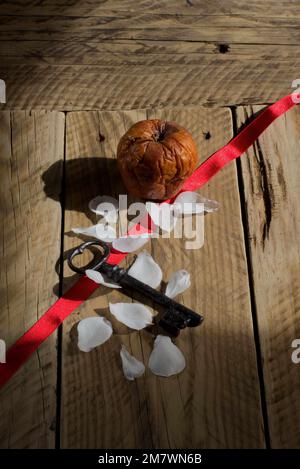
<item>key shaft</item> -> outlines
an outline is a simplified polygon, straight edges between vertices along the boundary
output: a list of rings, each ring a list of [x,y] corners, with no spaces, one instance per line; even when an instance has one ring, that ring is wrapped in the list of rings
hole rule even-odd
[[[195,327],[201,324],[204,318],[185,306],[177,302],[146,284],[128,274],[127,270],[106,262],[109,257],[110,251],[109,245],[103,241],[99,240],[95,241],[88,241],[75,248],[68,256],[68,263],[71,269],[77,273],[84,274],[86,268],[91,268],[102,272],[107,275],[110,279],[122,286],[124,289],[128,289],[132,292],[137,292],[157,303],[165,308],[164,314],[159,323],[162,327],[175,336],[179,334],[181,329],[188,327]],[[95,246],[100,246],[102,250],[101,258],[96,260],[88,267],[77,267],[73,262],[74,258],[79,255],[83,254],[85,250]]]
[[[161,326],[167,328],[174,335],[178,335],[181,329],[188,327],[195,327],[201,324],[204,318],[187,307],[175,301],[164,294],[156,290],[150,286],[129,275],[126,269],[121,268],[116,265],[112,265],[105,262],[100,265],[99,270],[107,275],[112,280],[125,288],[136,291],[152,300],[156,303],[166,308],[166,312],[160,322]]]

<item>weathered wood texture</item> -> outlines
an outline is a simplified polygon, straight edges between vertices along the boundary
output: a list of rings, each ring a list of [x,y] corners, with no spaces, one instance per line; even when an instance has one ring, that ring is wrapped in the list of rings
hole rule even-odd
[[[291,360],[291,342],[299,336],[299,218],[298,214],[300,113],[296,108],[274,123],[241,159],[241,174],[246,202],[245,214],[251,267],[250,280],[247,275],[235,166],[233,162],[200,191],[223,204],[219,212],[205,217],[205,246],[197,251],[185,251],[181,240],[154,240],[146,247],[162,266],[165,281],[175,269],[185,267],[192,272],[192,286],[179,300],[205,314],[205,322],[199,329],[184,332],[176,341],[187,357],[187,367],[182,375],[167,380],[154,377],[149,371],[135,383],[125,381],[120,367],[119,350],[122,343],[137,357],[147,362],[156,331],[132,332],[118,323],[107,311],[108,302],[132,301],[122,293],[100,288],[86,304],[66,321],[63,327],[61,409],[61,446],[67,448],[90,447],[264,447],[264,440],[251,313],[249,302],[248,280],[253,283],[255,310],[251,312],[257,317],[266,395],[271,444],[275,448],[300,447],[299,434],[300,410],[296,395],[300,385],[298,368]],[[1,204],[1,239],[2,247],[0,334],[10,346],[56,298],[51,289],[59,283],[54,267],[60,253],[61,216],[59,203],[62,180],[62,165],[64,141],[64,114],[55,112],[0,112]],[[229,110],[197,108],[178,108],[164,111],[74,112],[67,115],[66,140],[66,182],[63,196],[65,212],[65,253],[80,242],[68,232],[73,226],[86,226],[96,221],[87,209],[87,200],[100,193],[117,195],[124,192],[115,164],[115,153],[118,139],[131,123],[146,117],[162,117],[176,120],[190,129],[196,140],[203,159],[226,142],[232,134]],[[56,338],[54,334],[0,393],[0,447],[33,448],[54,446],[56,406]],[[79,352],[76,343],[76,325],[80,318],[104,313],[112,322],[116,333],[105,345],[88,354]],[[238,108],[239,124],[259,108]],[[65,289],[76,278],[65,268]],[[208,131],[212,138],[204,139]]]
[[[14,40],[65,40],[69,41],[83,39],[97,42],[110,39],[165,40],[173,40],[179,38],[183,41],[199,41],[240,43],[298,45],[300,34],[299,25],[300,17],[280,18],[275,17],[270,14],[254,18],[247,16],[231,14],[227,15],[190,15],[132,12],[120,12],[113,10],[110,15],[103,12],[100,16],[76,17],[52,15],[27,16],[3,15],[0,22],[1,27],[0,38]]]
[[[1,170],[0,203],[1,217],[0,242],[2,246],[0,280],[1,289],[0,302],[0,336],[9,346],[31,326],[37,319],[56,299],[52,289],[57,280],[54,266],[60,254],[61,214],[60,206],[46,197],[43,188],[42,174],[50,165],[63,159],[64,133],[64,114],[55,112],[32,112],[16,111],[11,113],[7,111],[0,113],[0,150]],[[56,404],[56,333],[51,338],[45,343],[0,392],[0,448],[54,448]],[[57,170],[52,176],[51,183],[52,189],[61,182],[61,171]]]
[[[300,406],[298,396],[300,385],[299,365],[293,364],[291,358],[293,340],[300,337],[300,262],[299,243],[300,221],[299,203],[300,193],[300,151],[299,147],[300,133],[300,109],[296,108],[277,120],[259,139],[241,160],[244,184],[248,223],[248,229],[256,306],[265,382],[271,439],[271,445],[275,448],[300,448]],[[238,108],[238,120],[240,124],[260,108]]]
[[[264,440],[248,284],[248,280],[235,165],[230,165],[203,190],[204,194],[221,201],[221,212],[205,217],[206,239],[204,247],[199,250],[185,250],[183,240],[152,240],[147,246],[164,270],[165,281],[175,269],[186,268],[192,273],[192,288],[180,297],[181,302],[205,314],[205,324],[194,330],[185,330],[176,342],[186,355],[188,368],[181,375],[166,379],[156,377],[147,369],[145,376],[134,382],[126,381],[122,373],[119,353],[122,342],[138,358],[147,362],[152,346],[156,330],[138,332],[130,330],[116,321],[108,312],[108,302],[132,301],[122,293],[102,288],[63,324],[61,445],[65,448],[100,448],[161,447],[165,448],[198,447],[264,447]],[[193,110],[177,109],[170,111],[147,113],[143,111],[71,113],[67,115],[66,162],[66,192],[65,233],[75,226],[88,226],[95,220],[90,218],[87,206],[89,198],[100,193],[117,195],[124,190],[116,171],[115,156],[118,139],[131,123],[145,117],[165,117],[176,120],[190,129],[196,139],[203,159],[227,141],[232,135],[231,118],[229,110],[211,110],[198,108]],[[76,344],[76,325],[82,317],[102,314],[112,321],[115,333],[107,343],[87,354],[79,351]],[[68,234],[65,238],[65,251],[77,245],[81,240]],[[212,138],[205,140],[205,132],[210,132]],[[68,286],[74,277],[65,280]],[[66,267],[65,276],[71,275]]]
[[[160,107],[164,106],[209,104],[226,105],[272,102],[291,91],[292,80],[300,77],[300,65],[298,47],[300,36],[300,14],[297,2],[242,2],[234,1],[218,2],[176,0],[160,2],[136,1],[82,2],[78,0],[49,2],[2,2],[0,8],[0,54],[1,60],[0,77],[7,82],[7,103],[5,108],[39,108],[70,110],[91,109],[123,109]]]
[[[175,14],[199,16],[239,15],[255,17],[266,17],[271,16],[282,18],[299,17],[300,15],[298,0],[267,0],[263,2],[256,0],[248,3],[238,0],[227,0],[223,2],[219,0],[211,0],[207,2],[204,0],[193,0],[189,1],[177,0],[140,0],[136,2],[132,0],[46,0],[39,2],[32,0],[18,0],[8,1],[2,0],[0,7],[0,14],[9,15],[11,14],[25,16],[37,15],[80,16],[102,16],[104,12],[107,15],[119,12]]]

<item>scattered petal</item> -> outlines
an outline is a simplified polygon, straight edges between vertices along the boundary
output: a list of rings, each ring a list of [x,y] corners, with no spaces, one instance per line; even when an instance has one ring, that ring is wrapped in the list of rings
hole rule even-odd
[[[172,375],[180,373],[185,368],[186,364],[186,360],[179,348],[174,344],[172,342],[170,338],[166,336],[158,335],[154,342],[154,346],[149,358],[149,367],[154,374],[159,376],[168,377]]]
[[[116,239],[117,237],[116,231],[115,227],[114,227],[107,223],[100,223],[96,225],[96,235],[98,239],[103,240],[110,242]]]
[[[107,341],[111,336],[113,331],[111,323],[103,317],[88,317],[80,321],[77,326],[78,336],[78,348],[84,352],[88,352]]]
[[[177,213],[192,214],[194,213],[213,212],[217,211],[219,207],[219,203],[216,201],[208,199],[195,192],[186,191],[179,194],[176,198],[174,202],[175,209]]]
[[[165,294],[170,298],[173,298],[182,293],[188,288],[189,288],[191,284],[190,279],[190,275],[186,270],[182,269],[177,271],[172,274],[169,281],[167,285]]]
[[[122,361],[122,366],[124,374],[126,378],[127,379],[132,381],[136,378],[141,376],[144,374],[145,368],[144,364],[138,360],[133,356],[129,353],[124,345],[122,345],[121,349],[120,354]]]
[[[99,223],[99,224],[91,226],[86,228],[82,227],[76,228],[72,228],[72,230],[75,234],[79,234],[84,235],[89,237],[93,237],[97,239],[104,240],[108,242],[110,242],[115,239],[116,239],[116,232],[115,228],[108,224]]]
[[[143,246],[149,241],[150,237],[149,235],[143,235],[141,236],[129,236],[121,237],[113,241],[112,244],[113,248],[117,250],[118,251],[128,253],[133,252],[137,250]]]
[[[116,304],[109,303],[110,312],[115,316],[117,320],[129,327],[136,330],[140,330],[146,327],[152,323],[152,315],[149,309],[144,306],[144,305],[136,303],[114,303]]]
[[[104,217],[106,220],[115,222],[117,221],[119,206],[117,199],[110,196],[97,196],[89,202],[89,209],[93,212]]]
[[[72,228],[72,231],[76,234],[80,234],[97,238],[96,227],[98,225],[94,225],[86,228]]]
[[[96,283],[111,288],[121,288],[121,286],[119,284],[111,283],[107,277],[102,274],[98,271],[91,269],[87,269],[85,272],[86,276],[92,280]]]
[[[219,202],[214,200],[202,197],[201,196],[202,202],[204,205],[204,211],[207,213],[212,213],[218,211],[220,206]]]
[[[154,260],[150,254],[146,251],[142,251],[144,252],[139,253],[135,261],[128,271],[129,275],[145,283],[153,288],[157,288],[161,282],[162,278],[162,271],[160,267]]]
[[[174,213],[174,209],[173,205],[168,204],[164,203],[163,204],[159,204],[152,202],[146,202],[146,208],[151,218],[155,224],[160,227],[163,231],[170,232],[174,229],[177,219]]]

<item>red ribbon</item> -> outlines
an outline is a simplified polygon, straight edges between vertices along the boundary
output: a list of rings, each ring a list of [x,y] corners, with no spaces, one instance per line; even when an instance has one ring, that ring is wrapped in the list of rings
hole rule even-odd
[[[58,327],[61,323],[97,289],[99,285],[83,275],[70,289],[47,310],[44,314],[7,352],[6,363],[0,365],[0,388],[8,381],[36,350]],[[183,186],[182,191],[194,191],[201,187],[229,162],[242,155],[274,120],[296,105],[297,100],[292,97],[299,99],[298,95],[292,94],[281,99],[264,110],[235,137],[226,145],[213,154],[202,164],[198,168],[187,180]],[[109,257],[108,262],[112,264],[119,264],[128,254],[114,251]],[[149,232],[139,224],[129,231],[130,235],[136,232]],[[167,203],[172,202],[169,199]]]

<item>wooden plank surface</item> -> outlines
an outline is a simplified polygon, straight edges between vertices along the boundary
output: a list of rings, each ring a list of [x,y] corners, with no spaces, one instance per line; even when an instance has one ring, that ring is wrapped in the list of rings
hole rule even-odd
[[[0,109],[50,109],[71,110],[124,109],[207,104],[220,106],[272,102],[291,91],[291,82],[300,75],[300,65],[298,47],[300,36],[300,16],[296,2],[255,2],[220,1],[208,2],[198,1],[188,2],[181,0],[154,2],[129,0],[125,2],[98,2],[60,1],[51,2],[2,2],[0,6],[0,52],[1,62],[0,75],[7,83],[7,104]]]
[[[299,148],[300,130],[300,109],[296,108],[277,120],[259,139],[241,160],[248,220],[248,231],[253,274],[254,290],[264,371],[271,440],[272,448],[300,448],[300,406],[298,396],[300,384],[300,374],[299,365],[292,363],[291,356],[292,350],[291,345],[293,340],[300,337],[300,261],[299,242],[300,220],[299,204],[300,192],[300,152]],[[238,108],[238,124],[244,122],[247,117],[258,111],[259,107]]]
[[[144,399],[141,404],[137,385],[130,386],[124,379],[119,366],[118,355],[125,328],[119,327],[116,334],[106,344],[88,354],[79,352],[77,347],[76,326],[79,320],[84,317],[105,313],[108,305],[107,289],[101,287],[81,308],[66,321],[63,328],[62,367],[62,399],[61,444],[63,448],[128,447],[146,447],[149,439],[149,429],[143,424],[148,407]],[[66,141],[66,194],[65,233],[77,226],[88,226],[97,220],[90,214],[87,205],[89,200],[100,193],[110,194],[118,198],[118,193],[124,193],[124,187],[120,182],[114,158],[116,146],[120,137],[131,124],[146,117],[145,111],[132,111],[128,113],[99,113],[95,112],[71,113],[67,114]],[[66,235],[64,245],[65,252],[79,244],[81,239]],[[71,271],[66,267],[64,274],[66,288],[74,279],[74,275],[70,275]],[[120,300],[119,292],[112,292],[108,298],[113,302]]]
[[[1,243],[2,249],[0,279],[1,290],[0,301],[0,337],[6,341],[8,347],[31,326],[56,298],[52,290],[58,279],[54,267],[60,253],[61,210],[59,204],[48,198],[44,192],[43,173],[54,164],[62,161],[64,140],[64,114],[57,112],[7,112],[0,112],[1,210]],[[53,448],[55,436],[56,394],[56,334],[54,334],[33,356],[0,392],[0,448]],[[61,166],[58,164],[49,181],[52,191],[61,183]]]
[[[113,320],[107,312],[108,301],[132,301],[121,293],[99,289],[91,300],[68,320],[63,329],[61,443],[63,447],[264,447],[264,441],[247,277],[235,168],[232,163],[203,190],[205,194],[222,202],[221,211],[205,218],[206,240],[204,248],[197,251],[185,251],[180,241],[154,240],[147,247],[162,266],[166,281],[174,269],[185,267],[193,273],[191,288],[179,300],[205,314],[205,324],[195,331],[185,331],[177,341],[187,358],[188,367],[180,377],[166,380],[154,377],[149,371],[136,383],[127,383],[122,376],[118,354],[122,342],[139,358],[147,362],[154,336],[150,332],[135,333],[112,320],[116,333],[108,343],[89,354],[79,353],[76,344],[76,324],[83,316],[103,314]],[[298,236],[300,219],[297,210],[299,195],[299,110],[295,109],[272,125],[241,161],[247,211],[253,285],[260,340],[272,448],[299,447],[298,367],[291,360],[291,342],[299,336],[299,261]],[[3,266],[1,284],[6,294],[1,296],[0,337],[5,338],[9,346],[55,299],[52,289],[59,280],[53,268],[60,252],[60,209],[58,203],[62,171],[64,115],[59,112],[1,112],[1,195]],[[66,207],[65,230],[95,222],[87,210],[87,200],[100,193],[117,195],[125,190],[119,180],[114,158],[118,139],[132,122],[147,117],[173,118],[189,128],[195,137],[203,159],[227,141],[231,134],[231,119],[227,110],[178,109],[162,111],[74,112],[67,115]],[[0,393],[0,447],[54,447],[56,403],[56,339],[53,335]],[[238,123],[260,108],[238,108]],[[78,237],[65,236],[65,251],[78,244]],[[66,269],[65,289],[74,281],[74,276]],[[41,223],[40,213],[46,211],[46,223]],[[209,131],[212,137],[208,140],[203,137]]]
[[[105,67],[115,67],[128,65],[159,66],[173,65],[179,66],[195,66],[204,65],[208,66],[214,63],[220,67],[251,64],[253,68],[260,66],[267,62],[266,67],[273,68],[284,67],[292,67],[294,61],[299,62],[300,53],[298,47],[293,45],[286,45],[282,46],[269,44],[257,44],[254,49],[253,44],[230,44],[227,51],[220,51],[220,44],[216,42],[203,42],[199,41],[191,42],[176,40],[169,41],[155,40],[146,40],[116,39],[118,40],[94,42],[88,40],[80,41],[54,41],[50,40],[40,41],[14,41],[4,40],[0,42],[0,56],[3,64],[17,65],[21,62],[26,65],[95,65]],[[276,63],[273,62],[276,55]]]
[[[150,66],[125,64],[117,66],[83,65],[28,65],[21,59],[19,64],[3,64],[1,68],[1,77],[5,80],[7,89],[7,103],[0,105],[0,109],[54,109],[58,110],[127,109],[159,107],[172,107],[178,105],[194,105],[205,104],[219,106],[273,102],[292,91],[292,80],[300,75],[299,61],[279,61],[275,66],[271,55],[268,60],[220,61],[211,56],[211,60],[204,59],[202,65],[156,65]],[[168,54],[163,60],[168,61]]]
[[[219,0],[210,0],[210,3],[203,0],[140,0],[137,2],[132,0],[45,0],[38,2],[35,0],[15,0],[9,1],[3,0],[0,5],[0,14],[9,15],[32,16],[30,15],[87,16],[101,16],[104,14],[112,14],[116,12],[129,12],[171,14],[175,14],[199,16],[204,15],[204,16],[239,15],[255,17],[300,17],[299,4],[297,0],[266,0],[263,2],[256,0],[248,2],[237,0],[227,0],[224,3]]]
[[[204,313],[206,322],[199,328],[184,332],[176,341],[187,357],[187,367],[182,375],[166,379],[156,377],[147,370],[145,376],[134,382],[124,380],[120,365],[119,352],[122,342],[138,358],[147,362],[156,330],[135,332],[118,323],[108,312],[108,301],[132,301],[122,293],[101,288],[74,314],[63,325],[62,370],[61,445],[66,448],[195,447],[264,447],[264,439],[252,322],[249,298],[248,281],[235,166],[230,165],[206,187],[203,193],[222,202],[219,213],[206,217],[206,242],[202,249],[195,251],[185,251],[181,240],[153,240],[147,247],[162,266],[165,281],[176,268],[188,268],[192,274],[192,287],[179,299],[189,306]],[[174,119],[191,130],[200,149],[202,159],[225,143],[232,136],[231,116],[228,110],[197,109],[176,109],[162,114],[158,111],[90,112],[73,112],[67,115],[66,156],[66,174],[65,253],[82,240],[67,234],[75,226],[89,226],[95,219],[91,219],[87,207],[89,199],[98,194],[117,195],[125,191],[118,177],[115,162],[116,145],[119,138],[131,123],[145,117],[161,116]],[[107,343],[89,353],[79,352],[76,343],[76,325],[82,317],[104,315],[112,321],[115,333]],[[74,276],[65,268],[66,287],[74,281]],[[205,132],[210,132],[211,138],[205,139]]]
[[[190,15],[131,12],[114,10],[111,14],[102,13],[101,16],[74,17],[64,16],[49,16],[43,15],[35,16],[1,15],[0,20],[0,39],[19,40],[66,40],[70,41],[77,40],[89,40],[97,42],[105,40],[119,39],[154,40],[166,40],[199,41],[264,44],[281,44],[298,45],[300,37],[300,17],[273,17],[271,14],[256,18],[255,17],[231,14],[227,15]]]

